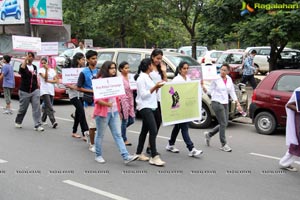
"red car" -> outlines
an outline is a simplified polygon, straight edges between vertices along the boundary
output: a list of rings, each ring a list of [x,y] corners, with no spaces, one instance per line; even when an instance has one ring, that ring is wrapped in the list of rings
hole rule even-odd
[[[21,79],[21,77],[19,73],[18,74],[19,68],[24,59],[12,58],[10,63],[13,67],[14,69],[15,83],[15,87],[13,90],[12,95],[17,96],[18,96],[18,92],[20,87]],[[68,95],[66,92],[66,87],[62,84],[61,83],[61,78],[59,75],[59,84],[55,84],[55,93],[54,100],[68,99]],[[2,84],[3,86],[3,80],[1,80],[0,83],[0,93],[3,93],[3,89]],[[38,67],[39,67],[39,60],[34,60],[33,63],[35,65]]]
[[[223,63],[225,63],[229,64],[230,68],[230,75],[232,79],[235,83],[240,82],[239,79],[241,78],[242,66],[244,58],[244,52],[236,51],[224,51],[217,60],[215,65],[218,71],[220,69]]]
[[[285,106],[291,96],[293,91],[300,86],[300,70],[277,70],[273,71],[261,81],[254,91],[252,98],[252,102],[250,105],[249,113],[250,117],[254,123],[256,129],[258,133],[268,135],[274,133],[274,132],[278,126],[285,127],[286,123],[286,115]]]

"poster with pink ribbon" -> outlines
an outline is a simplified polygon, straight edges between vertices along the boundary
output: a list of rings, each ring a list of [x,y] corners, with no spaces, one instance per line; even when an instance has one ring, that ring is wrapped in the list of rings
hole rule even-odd
[[[122,77],[110,77],[112,78],[107,78],[93,79],[92,82],[93,89],[94,95],[94,99],[102,99],[120,96],[125,95],[125,91],[123,82]]]

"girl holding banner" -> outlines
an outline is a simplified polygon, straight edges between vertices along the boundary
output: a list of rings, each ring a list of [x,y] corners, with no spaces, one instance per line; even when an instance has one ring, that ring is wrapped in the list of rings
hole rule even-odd
[[[189,151],[188,156],[192,157],[201,155],[203,152],[202,150],[198,150],[195,148],[193,143],[190,138],[188,130],[188,122],[182,122],[184,123],[175,124],[173,128],[169,142],[167,146],[166,145],[166,150],[175,153],[179,153],[179,149],[177,149],[174,145],[180,129],[181,129],[182,136],[187,147]],[[182,82],[191,81],[191,80],[187,75],[188,70],[189,66],[187,62],[182,61],[176,69],[175,74],[175,78],[171,81],[174,82]]]
[[[127,150],[124,142],[121,135],[121,128],[119,112],[120,112],[120,103],[118,97],[110,97],[112,98],[100,99],[95,99],[94,101],[95,105],[93,117],[95,118],[97,131],[95,138],[95,144],[96,156],[95,160],[100,163],[106,163],[102,155],[102,144],[106,128],[109,126],[113,137],[118,148],[120,152],[125,164],[127,164],[138,159],[138,155],[130,155]],[[116,68],[116,63],[109,61],[103,62],[103,64],[96,78],[103,78],[116,77],[117,73]]]
[[[139,157],[139,160],[145,161],[149,161],[150,164],[158,166],[162,166],[165,165],[165,162],[161,160],[157,152],[156,145],[156,138],[158,131],[157,125],[155,119],[155,113],[157,109],[157,95],[156,93],[159,88],[162,87],[164,82],[160,82],[154,83],[149,74],[153,71],[153,67],[151,64],[151,59],[147,58],[142,60],[140,64],[138,73],[141,73],[137,79],[137,95],[136,99],[137,107],[142,118],[143,122],[140,134],[136,153]],[[149,131],[149,139],[151,151],[151,157],[150,159],[142,153],[144,145],[148,131]]]

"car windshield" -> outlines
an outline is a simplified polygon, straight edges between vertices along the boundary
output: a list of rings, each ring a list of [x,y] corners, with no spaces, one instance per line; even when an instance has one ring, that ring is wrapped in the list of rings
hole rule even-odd
[[[225,53],[227,54],[222,54],[217,61],[218,64],[228,63],[229,64],[242,64],[243,60],[243,56],[242,54],[234,53]]]
[[[188,63],[189,66],[198,66],[200,65],[197,61],[192,58],[187,56],[173,55],[163,55],[167,58],[177,67],[178,66],[180,62],[184,61]]]

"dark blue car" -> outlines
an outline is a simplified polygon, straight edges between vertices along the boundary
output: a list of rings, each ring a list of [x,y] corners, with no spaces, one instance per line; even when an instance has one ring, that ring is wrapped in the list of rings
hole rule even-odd
[[[20,20],[21,18],[21,7],[18,0],[5,0],[3,4],[2,3],[1,12],[1,20],[3,20],[4,21],[6,17],[10,16],[14,16],[16,18],[14,19]]]

